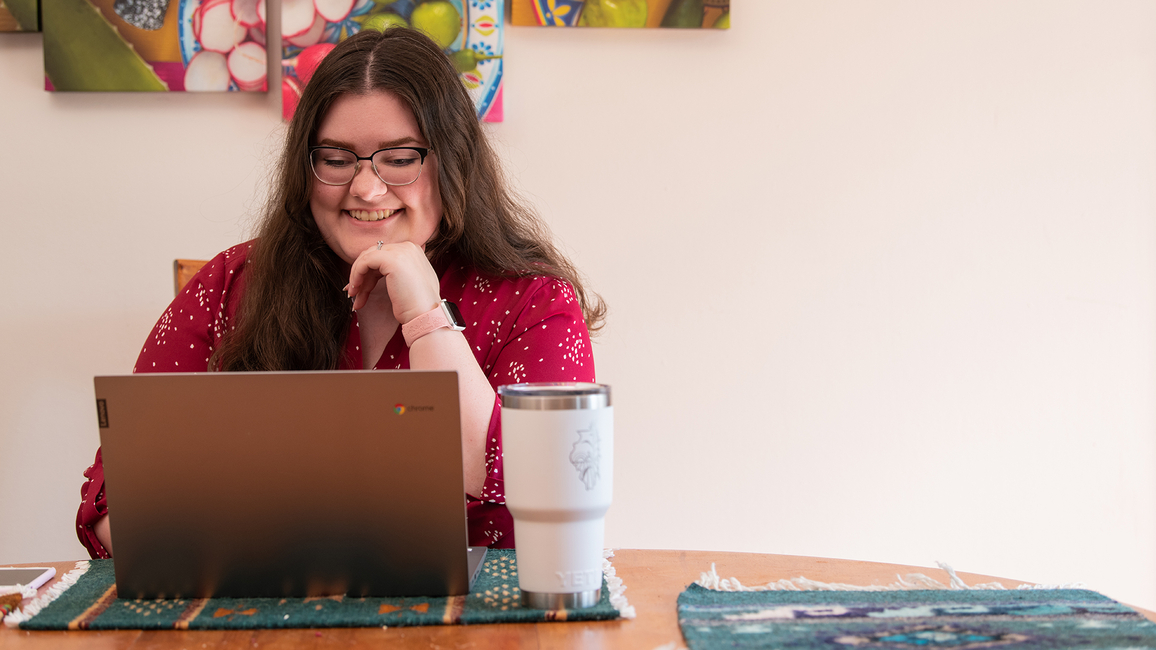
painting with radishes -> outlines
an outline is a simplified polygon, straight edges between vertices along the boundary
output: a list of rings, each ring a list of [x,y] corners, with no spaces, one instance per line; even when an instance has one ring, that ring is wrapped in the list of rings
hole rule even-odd
[[[283,52],[282,103],[285,120],[292,116],[303,89],[322,58],[341,40],[364,29],[385,29],[396,26],[416,29],[429,35],[449,56],[474,101],[480,118],[494,122],[502,120],[503,30],[504,0],[281,0],[281,19]]]
[[[266,91],[265,0],[50,0],[42,6],[46,89],[61,91]]]

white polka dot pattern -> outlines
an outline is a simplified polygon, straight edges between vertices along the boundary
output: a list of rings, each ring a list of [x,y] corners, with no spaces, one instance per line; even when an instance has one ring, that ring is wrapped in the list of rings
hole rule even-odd
[[[510,278],[483,276],[458,263],[439,267],[441,297],[456,303],[468,325],[463,333],[493,388],[510,383],[596,380],[589,336],[575,292],[568,283],[545,275]],[[231,325],[243,287],[245,261],[252,241],[226,250],[204,266],[161,316],[142,349],[133,372],[195,372],[207,370],[209,356]],[[467,504],[470,544],[513,546],[512,520],[504,505],[500,405],[496,401],[487,435],[486,480],[479,498],[470,497]],[[86,524],[78,515],[78,526],[83,540],[100,514],[87,495],[103,487],[103,470],[98,457],[90,482],[85,487],[81,514],[91,513]],[[387,345],[375,368],[408,369],[409,351],[399,330]],[[355,314],[347,338],[342,369],[361,369],[360,333]]]

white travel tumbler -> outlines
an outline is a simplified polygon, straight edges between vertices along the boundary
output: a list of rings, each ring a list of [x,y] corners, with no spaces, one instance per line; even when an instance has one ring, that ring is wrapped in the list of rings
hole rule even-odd
[[[519,584],[523,606],[539,609],[574,609],[597,605],[601,596],[604,516],[612,501],[613,417],[609,386],[590,383],[532,383],[501,386],[498,390],[502,400],[502,426],[506,504],[513,517]]]

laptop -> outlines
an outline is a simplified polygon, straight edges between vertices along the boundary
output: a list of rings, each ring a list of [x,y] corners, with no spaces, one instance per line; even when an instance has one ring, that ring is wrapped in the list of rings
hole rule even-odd
[[[486,548],[468,549],[456,372],[449,371],[330,371],[304,372],[140,374],[94,378],[119,598],[374,596],[446,596],[466,594],[481,565]]]

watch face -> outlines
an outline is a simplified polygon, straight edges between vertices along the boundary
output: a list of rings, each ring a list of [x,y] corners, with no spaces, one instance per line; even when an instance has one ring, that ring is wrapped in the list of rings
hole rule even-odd
[[[455,303],[443,299],[443,304],[451,323],[452,329],[460,331],[465,329],[465,324],[464,319]]]

